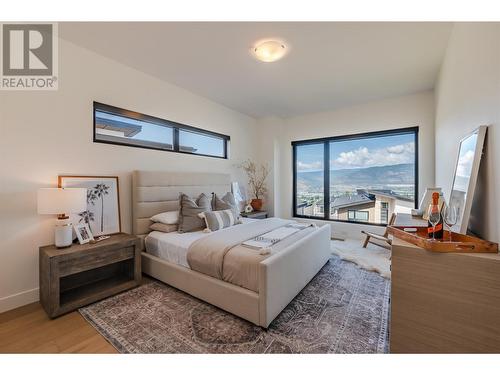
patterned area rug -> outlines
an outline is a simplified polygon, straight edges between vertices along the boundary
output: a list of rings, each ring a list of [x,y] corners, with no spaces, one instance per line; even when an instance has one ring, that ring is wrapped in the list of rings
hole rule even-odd
[[[388,334],[387,330],[390,287],[390,282],[377,274],[359,268],[334,256],[316,276],[265,330],[176,289],[155,281],[80,309],[80,313],[121,353],[386,353],[388,349]]]

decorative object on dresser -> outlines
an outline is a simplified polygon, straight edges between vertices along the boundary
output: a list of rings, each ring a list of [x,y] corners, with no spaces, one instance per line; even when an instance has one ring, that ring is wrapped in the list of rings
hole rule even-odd
[[[42,188],[38,190],[37,199],[37,210],[39,214],[57,214],[57,222],[55,228],[55,247],[62,248],[71,246],[73,238],[72,227],[68,214],[80,212],[86,208],[86,197],[87,193],[86,189],[80,188],[71,188],[67,189],[57,188]]]
[[[67,249],[59,250],[53,245],[40,247],[39,254],[40,302],[51,319],[91,303],[139,285],[141,281],[141,254],[138,237],[129,234],[119,233],[99,242],[73,246]]]
[[[466,235],[460,233],[450,232],[445,233],[442,240],[433,240],[428,238],[427,224],[426,220],[414,218],[415,217],[408,218],[409,214],[405,214],[399,213],[396,217],[394,224],[388,227],[389,234],[404,241],[408,242],[428,251],[432,252],[447,253],[455,252],[458,253],[498,253],[498,244],[481,239],[477,237]]]
[[[87,188],[87,202],[86,209],[70,217],[72,224],[83,223],[88,224],[94,236],[114,234],[121,232],[119,192],[119,182],[118,177],[112,176],[72,176],[67,175],[58,177],[58,185],[63,188],[74,187]]]
[[[419,208],[417,209],[411,209],[411,214],[414,216],[419,216],[423,218],[423,219],[427,219],[427,210],[429,206],[432,201],[432,194],[437,191],[440,195],[440,200],[442,201],[444,200],[443,196],[442,189],[438,187],[428,187],[425,192],[419,204]]]
[[[267,192],[266,180],[270,172],[270,170],[266,163],[259,166],[251,160],[247,160],[238,166],[243,169],[246,173],[248,178],[248,183],[253,194],[255,198],[250,203],[252,207],[255,211],[259,211],[262,209],[263,203],[262,199]]]
[[[452,204],[452,205],[445,204],[442,214],[443,214],[443,221],[446,226],[448,229],[449,237],[448,235],[450,242],[452,238],[452,227],[457,223],[459,215],[459,207],[456,206]]]
[[[454,177],[450,195],[448,200],[449,204],[458,208],[459,217],[456,224],[452,229],[458,233],[466,234],[469,227],[469,222],[474,194],[479,171],[480,163],[483,152],[483,148],[487,130],[487,126],[481,126],[461,140],[456,164]]]
[[[266,211],[252,211],[248,213],[247,212],[243,213],[241,213],[241,216],[244,217],[254,219],[264,219],[268,218],[268,212]]]

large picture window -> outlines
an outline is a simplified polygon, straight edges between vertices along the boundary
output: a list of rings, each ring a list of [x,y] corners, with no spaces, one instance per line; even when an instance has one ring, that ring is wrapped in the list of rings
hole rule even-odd
[[[99,103],[94,102],[94,142],[115,144],[191,154],[228,159],[228,143],[231,137],[216,133],[167,120]]]
[[[409,213],[416,205],[418,194],[418,127],[319,139],[292,142],[294,170],[293,191],[294,200],[293,207],[295,217],[314,218],[329,220],[386,225],[391,214],[397,212]]]

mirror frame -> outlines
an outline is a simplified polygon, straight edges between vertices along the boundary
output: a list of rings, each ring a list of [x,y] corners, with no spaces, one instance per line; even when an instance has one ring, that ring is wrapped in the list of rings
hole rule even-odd
[[[453,231],[463,234],[467,233],[469,221],[477,180],[481,159],[483,154],[483,150],[487,129],[487,125],[481,125],[461,139],[459,144],[457,156],[455,164],[455,169],[451,186],[449,193],[448,203],[450,203],[456,178],[462,143],[472,135],[477,134],[477,139],[475,147],[474,156],[471,172],[467,188],[465,203],[462,209],[461,221],[457,222],[452,228]]]

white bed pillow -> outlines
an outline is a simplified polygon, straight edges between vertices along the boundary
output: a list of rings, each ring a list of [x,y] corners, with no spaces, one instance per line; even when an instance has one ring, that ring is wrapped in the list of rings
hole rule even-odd
[[[157,223],[168,224],[168,225],[173,224],[178,224],[179,220],[179,211],[168,211],[166,212],[160,213],[153,216],[150,220]]]

